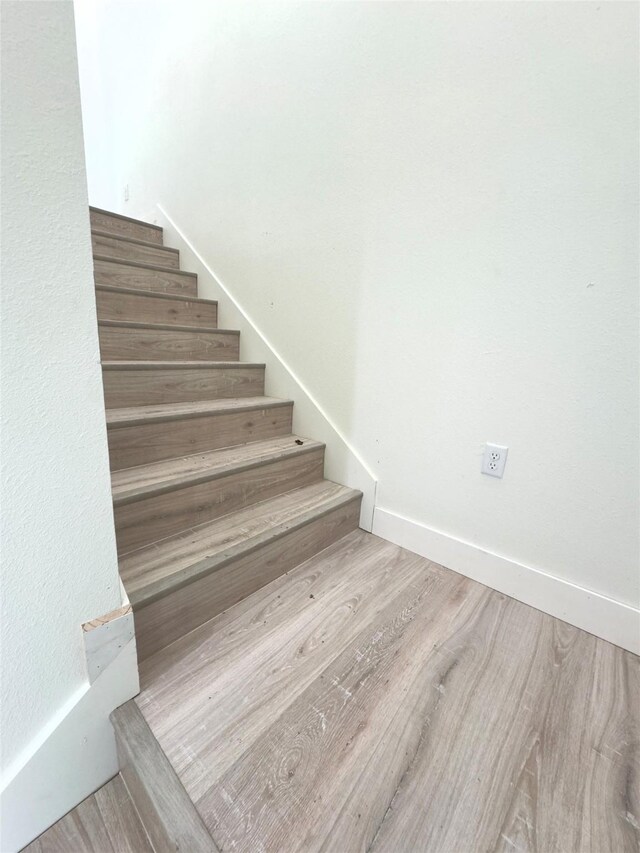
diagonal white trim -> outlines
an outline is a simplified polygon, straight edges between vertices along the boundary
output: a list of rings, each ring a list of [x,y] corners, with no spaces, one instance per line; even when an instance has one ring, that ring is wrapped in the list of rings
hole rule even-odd
[[[368,491],[363,502],[363,515],[360,523],[365,529],[370,530],[373,517],[373,509],[375,505],[376,476],[368,465],[306,385],[261,329],[259,325],[234,294],[232,290],[213,269],[199,250],[190,240],[181,227],[161,203],[157,203],[156,207],[166,222],[197,260],[216,285],[226,296],[260,340],[281,366],[337,437],[370,482]],[[356,487],[362,488],[362,483]]]
[[[205,259],[162,205],[156,205],[160,211],[212,277],[220,288],[249,323],[263,342],[267,346],[293,379],[300,387],[354,456],[373,480],[377,478],[366,462],[345,436],[324,408],[305,384],[260,328],[257,323],[215,271],[211,267]]]

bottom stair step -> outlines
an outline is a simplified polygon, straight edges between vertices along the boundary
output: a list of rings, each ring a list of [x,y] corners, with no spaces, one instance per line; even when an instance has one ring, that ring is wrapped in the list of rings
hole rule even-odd
[[[219,853],[217,848],[190,799],[134,701],[130,700],[110,715],[115,734],[121,775],[124,780],[132,802],[153,846],[153,851],[178,851],[182,853]]]
[[[145,658],[192,630],[358,527],[361,493],[325,480],[254,505],[127,554],[120,561],[120,573],[135,613],[137,647],[140,660]]]

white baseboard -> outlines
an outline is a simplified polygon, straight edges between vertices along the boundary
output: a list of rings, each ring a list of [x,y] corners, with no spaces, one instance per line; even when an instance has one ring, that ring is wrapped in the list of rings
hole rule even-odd
[[[199,295],[209,298],[222,300],[220,307],[226,328],[240,329],[243,360],[267,364],[266,378],[268,395],[294,400],[294,432],[326,443],[325,475],[329,479],[362,491],[363,497],[360,520],[360,526],[367,531],[371,531],[375,501],[376,479],[366,464],[292,368],[278,352],[243,306],[240,298],[228,282],[223,282],[183,230],[162,205],[158,204],[157,224],[163,225],[167,244],[180,250],[185,269],[199,274]]]
[[[117,773],[118,765],[114,733],[109,717],[110,712],[139,692],[137,661],[135,639],[131,639],[93,682],[84,684],[54,717],[27,749],[28,757],[17,762],[17,769],[8,772],[1,793],[0,850],[4,853],[13,853],[20,850]]]
[[[372,533],[398,545],[599,637],[636,654],[640,654],[640,610],[547,573],[484,550],[474,545],[383,509],[375,507]]]

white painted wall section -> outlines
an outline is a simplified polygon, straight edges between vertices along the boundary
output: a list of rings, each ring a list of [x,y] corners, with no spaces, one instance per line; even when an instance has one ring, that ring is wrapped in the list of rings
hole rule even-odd
[[[160,203],[329,417],[378,481],[377,508],[503,559],[495,571],[508,576],[509,564],[525,567],[635,612],[639,606],[638,219],[638,4],[626,3],[155,3],[94,3],[80,3],[78,21],[86,140],[108,139],[109,156],[91,158],[90,195],[95,204],[154,221]],[[479,474],[484,442],[509,446],[509,462],[502,481]],[[522,599],[540,602],[522,583]]]
[[[1,302],[2,344],[1,378],[2,496],[2,672],[0,694],[2,745],[2,852],[20,848],[110,777],[117,769],[114,738],[109,739],[108,712],[137,691],[135,647],[89,689],[82,624],[121,605],[111,501],[107,446],[96,319],[73,12],[72,2],[2,2],[2,279]]]

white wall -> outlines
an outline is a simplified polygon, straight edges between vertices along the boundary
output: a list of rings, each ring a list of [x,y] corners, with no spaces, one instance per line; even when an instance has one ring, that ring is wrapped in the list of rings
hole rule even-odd
[[[94,295],[73,10],[71,2],[4,2],[0,4],[2,20],[2,396],[1,423],[2,453],[2,647],[1,714],[3,790],[12,784],[89,688],[81,623],[121,606],[114,534]],[[94,752],[96,732],[107,723],[109,708],[101,707],[99,719],[94,714],[75,722],[75,747],[54,755],[55,781],[43,795],[40,774],[32,779],[19,804],[3,814],[2,851],[28,842],[29,825],[42,831],[43,796],[65,810],[76,804],[63,802],[81,775],[89,789],[78,793],[85,796],[102,781],[81,764],[114,774],[116,750],[102,740],[102,755]]]
[[[93,203],[154,220],[159,202],[298,374],[377,477],[379,509],[424,528],[622,603],[638,607],[638,6],[630,3],[161,3],[102,2],[81,5],[78,19],[84,118],[88,145],[101,138],[101,155],[90,158],[89,183]],[[481,451],[486,440],[510,446],[508,466],[502,482],[479,474]]]

